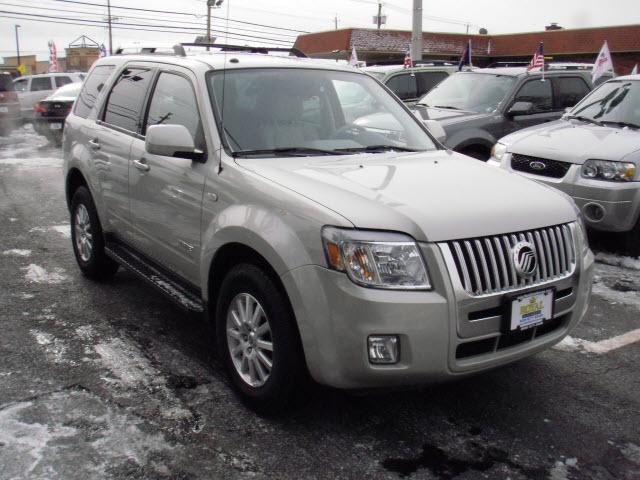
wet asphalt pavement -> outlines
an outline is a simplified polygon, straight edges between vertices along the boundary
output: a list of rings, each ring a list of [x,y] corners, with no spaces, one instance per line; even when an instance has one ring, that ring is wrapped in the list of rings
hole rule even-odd
[[[80,276],[71,251],[68,213],[64,202],[61,153],[27,127],[0,141],[0,479],[84,479],[350,478],[535,479],[640,479],[640,342],[604,351],[600,342],[640,329],[640,260],[599,253],[592,305],[583,323],[558,347],[512,365],[457,382],[405,392],[358,396],[322,388],[314,388],[306,405],[279,418],[261,418],[244,407],[232,393],[217,363],[203,322],[186,314],[123,269],[108,283],[96,284]]]

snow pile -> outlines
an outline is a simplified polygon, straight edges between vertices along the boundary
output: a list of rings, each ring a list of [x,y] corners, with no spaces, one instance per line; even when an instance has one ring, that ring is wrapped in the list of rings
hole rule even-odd
[[[66,364],[74,366],[77,365],[74,361],[65,359],[68,348],[64,341],[61,339],[54,337],[54,335],[36,330],[30,330],[30,334],[34,337],[37,343],[42,346],[48,359],[54,363],[59,364]]]
[[[595,256],[596,262],[601,263],[612,266],[617,266],[633,270],[637,270],[640,271],[640,258],[636,258],[625,256],[619,256],[611,254],[599,252]]]
[[[58,284],[69,279],[64,273],[64,269],[60,268],[55,268],[53,272],[49,272],[41,266],[33,264],[21,269],[26,270],[25,279],[30,282],[35,283]]]
[[[64,224],[62,225],[57,225],[50,227],[53,230],[61,234],[62,235],[66,238],[71,238],[71,234],[70,225],[68,224]]]
[[[3,255],[18,256],[26,257],[31,255],[31,250],[25,249],[11,249],[3,251]]]
[[[586,353],[603,354],[636,342],[640,341],[640,329],[636,329],[608,339],[596,342],[576,338],[569,336],[565,337],[562,341],[553,347],[554,349],[569,352],[575,352],[580,351]]]

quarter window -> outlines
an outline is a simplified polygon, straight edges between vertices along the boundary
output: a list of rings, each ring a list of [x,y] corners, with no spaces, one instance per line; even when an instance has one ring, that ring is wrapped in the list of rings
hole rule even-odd
[[[552,111],[553,107],[551,82],[547,80],[533,80],[526,82],[516,95],[514,102],[531,102],[533,106],[531,113],[540,113]]]
[[[55,76],[55,83],[57,88],[61,87],[68,84],[72,82],[71,78],[66,76]]]
[[[31,86],[30,91],[41,91],[52,90],[52,84],[51,77],[33,77],[31,80]]]
[[[575,105],[584,97],[589,93],[589,88],[585,82],[585,81],[577,77],[561,77],[554,79],[555,100],[557,109],[564,109]]]
[[[389,79],[386,84],[388,88],[392,90],[401,100],[405,100],[417,98],[417,84],[415,75],[405,74],[400,74]]]
[[[109,95],[104,114],[104,122],[124,129],[133,132],[138,132],[140,128],[141,112],[145,98],[153,73],[152,71],[138,68],[126,68],[119,76]]]
[[[83,118],[87,118],[96,101],[98,95],[102,89],[106,81],[111,74],[115,66],[107,65],[95,67],[84,83],[81,91],[75,106],[75,114]]]
[[[194,140],[196,148],[204,150],[205,143],[201,121],[193,88],[189,80],[179,75],[168,73],[161,73],[155,87],[149,108],[145,129],[153,125],[183,125],[188,129]]]

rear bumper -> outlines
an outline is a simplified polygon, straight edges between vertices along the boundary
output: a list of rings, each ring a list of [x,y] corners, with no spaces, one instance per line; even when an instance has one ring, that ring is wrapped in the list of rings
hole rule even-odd
[[[39,133],[45,135],[54,134],[52,135],[61,134],[64,127],[66,116],[62,117],[48,117],[36,116],[33,120],[33,125],[35,130]]]
[[[427,243],[421,246],[432,277],[433,290],[420,292],[367,289],[354,284],[343,274],[318,266],[304,266],[286,273],[282,279],[291,301],[298,323],[308,368],[313,378],[320,383],[340,388],[370,388],[414,385],[451,379],[497,367],[533,354],[558,342],[580,321],[586,311],[592,282],[593,256],[590,252],[580,260],[572,276],[565,280],[571,293],[556,300],[554,320],[539,328],[540,334],[524,340],[501,334],[500,319],[491,316],[477,331],[462,333],[460,328],[468,318],[469,311],[486,310],[505,304],[505,294],[476,298],[466,297],[454,275],[450,278],[445,258],[438,246]],[[372,365],[368,360],[367,337],[380,334],[395,334],[400,338],[400,362],[394,365]],[[524,289],[516,293],[539,290],[551,286],[564,287],[551,282],[541,287]],[[460,347],[474,343],[474,347]],[[438,277],[437,272],[446,272]]]

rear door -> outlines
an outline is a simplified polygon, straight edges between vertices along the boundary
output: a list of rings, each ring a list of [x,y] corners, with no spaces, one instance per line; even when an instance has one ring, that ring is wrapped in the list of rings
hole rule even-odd
[[[201,209],[207,163],[188,159],[154,155],[146,153],[144,134],[149,126],[174,124],[186,126],[194,139],[196,148],[206,152],[206,146],[199,107],[194,89],[195,78],[189,70],[172,67],[170,71],[161,69],[149,100],[142,135],[134,139],[131,151],[131,162],[129,166],[129,187],[131,202],[131,216],[135,246],[142,252],[194,284],[199,284],[201,240]]]
[[[575,106],[576,104],[590,92],[589,84],[580,76],[573,76],[561,77],[563,76],[552,78],[554,89],[554,102],[558,111],[563,112],[568,108]]]

